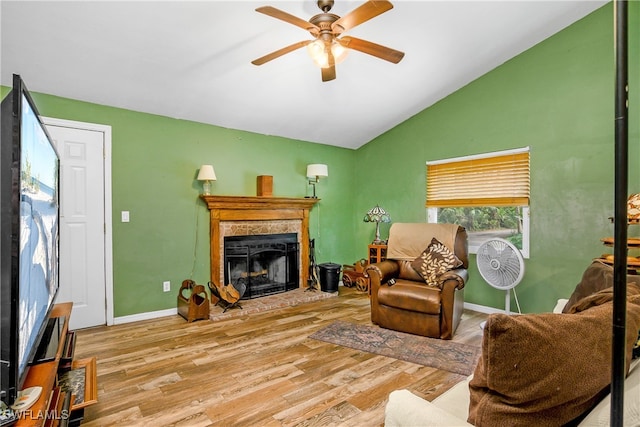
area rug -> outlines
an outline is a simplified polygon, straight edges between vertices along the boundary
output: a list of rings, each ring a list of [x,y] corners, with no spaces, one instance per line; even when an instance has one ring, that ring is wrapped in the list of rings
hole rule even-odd
[[[450,341],[424,337],[390,330],[375,326],[364,325],[341,321],[335,321],[326,327],[312,334],[310,338],[380,355],[386,356],[463,375],[470,375],[474,370],[482,348]]]

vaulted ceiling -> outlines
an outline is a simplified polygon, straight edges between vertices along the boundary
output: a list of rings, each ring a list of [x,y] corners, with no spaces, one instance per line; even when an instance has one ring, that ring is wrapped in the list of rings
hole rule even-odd
[[[21,74],[30,90],[79,100],[265,134],[356,149],[458,89],[605,4],[604,0],[415,1],[393,0],[394,8],[344,33],[405,52],[402,62],[394,64],[354,50],[337,67],[337,79],[322,83],[320,69],[313,64],[305,49],[299,49],[258,67],[250,61],[295,42],[312,39],[310,34],[301,28],[256,12],[256,7],[269,5],[306,20],[320,12],[314,0],[284,1],[1,1],[0,84],[10,86],[12,73]],[[364,2],[336,0],[331,12],[343,16]]]

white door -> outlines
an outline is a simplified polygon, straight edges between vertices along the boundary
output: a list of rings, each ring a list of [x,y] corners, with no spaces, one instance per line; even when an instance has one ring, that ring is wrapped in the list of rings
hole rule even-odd
[[[70,328],[76,329],[107,324],[107,287],[106,260],[105,179],[105,131],[82,129],[52,123],[56,119],[48,120],[44,121],[58,151],[60,159],[60,288],[56,302],[74,302],[70,322]]]

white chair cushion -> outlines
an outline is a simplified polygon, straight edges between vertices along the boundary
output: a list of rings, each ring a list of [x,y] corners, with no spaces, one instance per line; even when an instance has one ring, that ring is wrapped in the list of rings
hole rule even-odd
[[[466,380],[460,382],[444,393],[432,401],[434,405],[460,419],[467,420],[468,416],[470,399],[469,382],[474,375],[470,375]]]
[[[407,390],[397,390],[390,393],[385,412],[385,427],[410,427],[434,426],[453,427],[470,426],[465,419],[461,419],[439,408],[432,403],[421,398],[413,394]]]
[[[623,423],[624,426],[640,426],[640,359],[633,361],[629,374],[626,379],[624,385],[624,397],[623,404],[624,408]],[[609,393],[589,414],[580,424],[580,426],[596,427],[601,426],[605,427],[610,425],[610,404],[611,397]]]

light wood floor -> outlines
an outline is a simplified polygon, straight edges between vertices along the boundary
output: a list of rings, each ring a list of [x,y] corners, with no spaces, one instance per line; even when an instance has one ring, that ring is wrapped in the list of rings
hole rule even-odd
[[[340,297],[217,322],[205,321],[187,322],[178,315],[147,321],[78,331],[75,358],[97,356],[99,402],[85,410],[85,426],[300,426],[383,426],[384,408],[389,392],[405,387],[430,401],[464,378],[460,375],[322,342],[307,337],[337,319],[371,325],[368,296],[353,289],[340,287]],[[487,315],[466,311],[454,341],[480,345],[482,335],[479,325]]]

